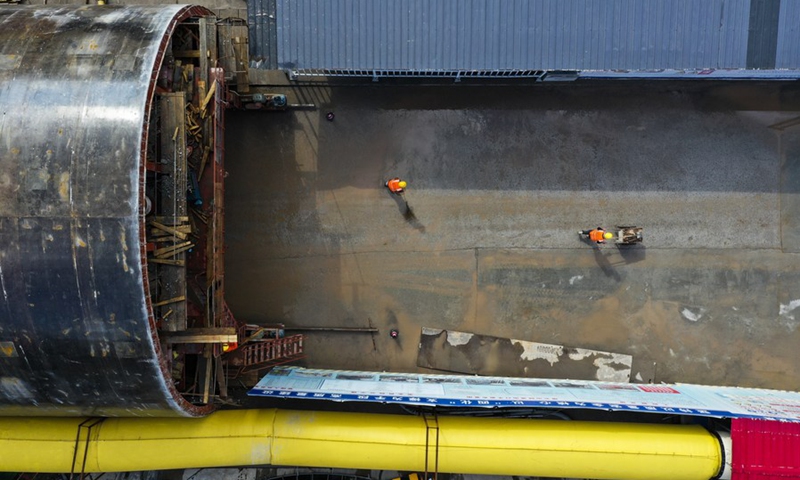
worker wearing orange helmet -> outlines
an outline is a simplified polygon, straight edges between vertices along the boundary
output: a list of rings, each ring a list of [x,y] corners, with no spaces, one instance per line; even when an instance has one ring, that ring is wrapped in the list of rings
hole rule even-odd
[[[578,233],[582,235],[587,235],[590,241],[594,241],[598,244],[605,244],[607,239],[608,240],[613,238],[613,233],[605,231],[602,227],[597,227],[596,229],[588,230],[583,230]]]
[[[386,181],[385,185],[392,193],[397,194],[401,194],[407,186],[407,182],[396,177]]]

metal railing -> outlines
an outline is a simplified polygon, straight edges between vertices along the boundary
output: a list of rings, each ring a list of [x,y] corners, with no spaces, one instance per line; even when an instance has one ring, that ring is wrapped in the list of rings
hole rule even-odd
[[[301,78],[320,77],[366,77],[375,80],[382,78],[453,78],[456,82],[463,78],[530,78],[539,79],[543,77],[546,72],[541,70],[416,70],[395,70],[335,69],[298,69],[288,71],[289,79],[296,80]]]

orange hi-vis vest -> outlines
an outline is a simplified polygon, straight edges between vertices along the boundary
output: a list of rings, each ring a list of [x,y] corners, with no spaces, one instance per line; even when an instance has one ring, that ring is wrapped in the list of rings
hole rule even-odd
[[[398,178],[394,178],[390,180],[389,180],[387,184],[388,187],[391,192],[395,193],[399,193],[403,191],[403,188],[399,186],[399,184],[401,180]]]
[[[589,236],[590,240],[597,242],[600,241],[604,241],[604,237],[603,237],[605,232],[602,230],[600,230],[595,229],[590,231]]]

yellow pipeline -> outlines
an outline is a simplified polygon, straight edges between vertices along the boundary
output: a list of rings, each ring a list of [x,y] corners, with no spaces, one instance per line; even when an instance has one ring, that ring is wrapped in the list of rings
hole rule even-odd
[[[422,417],[352,413],[269,410],[220,411],[205,418],[109,418],[90,429],[82,428],[76,454],[75,444],[81,418],[0,418],[0,471],[71,472],[75,455],[75,471],[80,471],[88,432],[89,438],[85,472],[131,471],[253,465],[281,465],[386,470],[425,471],[426,432],[428,436],[429,471],[433,471],[436,454],[436,429],[427,429]],[[447,473],[624,479],[710,479],[720,470],[722,454],[718,439],[699,426],[458,417],[439,417],[438,470]]]

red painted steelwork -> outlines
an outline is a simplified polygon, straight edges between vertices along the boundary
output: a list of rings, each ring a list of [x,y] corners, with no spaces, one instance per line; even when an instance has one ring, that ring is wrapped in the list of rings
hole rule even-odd
[[[732,446],[732,480],[786,480],[794,478],[800,479],[800,423],[795,423],[750,419],[733,419],[731,432]]]
[[[179,23],[193,17],[199,17],[211,15],[211,11],[203,7],[195,6],[187,6],[174,17],[168,28],[167,34],[161,40],[156,60],[150,76],[145,107],[140,149],[139,182],[139,216],[140,256],[142,264],[143,287],[151,335],[162,374],[165,379],[167,388],[184,415],[199,416],[206,415],[214,410],[214,406],[209,404],[203,406],[195,405],[187,401],[177,390],[171,380],[171,363],[165,358],[158,335],[158,324],[153,312],[152,302],[149,294],[150,290],[149,280],[147,273],[147,248],[145,214],[145,187],[147,164],[146,157],[148,138],[148,129],[157,80],[171,36]]]
[[[209,240],[207,253],[210,264],[206,266],[208,287],[210,294],[208,298],[212,323],[214,327],[221,326],[225,319],[224,284],[224,181],[225,174],[224,165],[225,158],[224,143],[224,117],[226,93],[226,88],[223,68],[211,68],[210,73],[210,80],[215,83],[213,126],[213,141],[214,151],[211,169],[212,175],[213,200],[212,211],[209,227]]]
[[[304,335],[300,334],[282,337],[284,329],[282,324],[271,326],[250,325],[238,322],[226,304],[224,304],[224,317],[223,326],[236,328],[239,341],[234,345],[229,345],[230,350],[224,353],[223,357],[226,363],[226,370],[229,378],[235,378],[245,373],[256,371],[297,360],[305,357],[303,346],[304,342]]]
[[[277,339],[269,339],[253,341],[241,346],[226,356],[229,367],[229,376],[235,377],[241,374],[266,368],[300,359],[305,356],[303,347],[304,335],[299,334]]]

